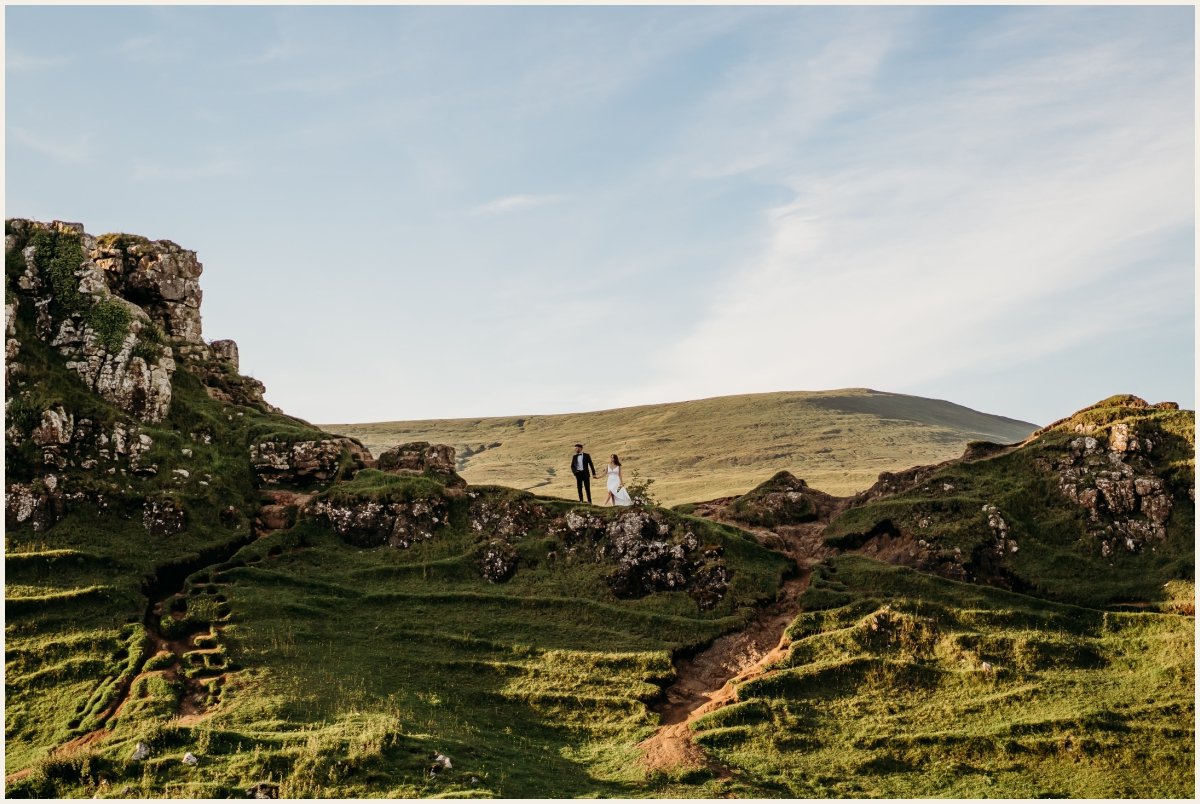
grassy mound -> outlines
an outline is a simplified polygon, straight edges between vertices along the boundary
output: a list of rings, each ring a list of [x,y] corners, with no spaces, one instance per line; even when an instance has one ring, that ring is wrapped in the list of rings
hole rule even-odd
[[[793,797],[1172,797],[1191,798],[1194,793],[1194,623],[1190,618],[1160,614],[1105,612],[1050,603],[1022,595],[947,580],[853,556],[842,556],[821,567],[801,602],[805,609],[789,629],[794,643],[780,669],[738,687],[739,702],[699,720],[696,740],[719,759],[744,773],[746,789]]]
[[[1095,606],[1127,602],[1169,607],[1175,604],[1179,582],[1194,583],[1194,412],[1132,404],[1129,397],[1114,397],[1043,430],[1022,447],[978,460],[949,464],[908,490],[855,505],[833,521],[825,535],[831,546],[857,550],[883,534],[907,545],[915,566],[1066,602]],[[1067,492],[1082,498],[1087,484],[1103,483],[1120,468],[1162,486],[1161,496],[1169,499],[1171,512],[1157,535],[1145,513],[1135,508],[1120,515],[1106,508],[1101,494],[1091,511]],[[1118,454],[1109,450],[1123,432],[1140,438],[1139,451]],[[1124,533],[1150,534],[1127,542]]]

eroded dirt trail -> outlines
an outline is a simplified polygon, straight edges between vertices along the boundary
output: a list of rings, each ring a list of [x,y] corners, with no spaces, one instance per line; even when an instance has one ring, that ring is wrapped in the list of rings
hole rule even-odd
[[[750,529],[732,522],[728,523],[754,533],[763,544],[791,556],[797,563],[800,573],[784,581],[774,602],[762,608],[754,619],[742,630],[722,636],[696,655],[675,660],[676,679],[666,690],[663,702],[653,709],[662,716],[662,724],[656,733],[641,743],[642,761],[648,771],[682,767],[707,767],[722,778],[730,777],[731,771],[707,756],[692,740],[691,724],[703,715],[737,701],[736,686],[761,675],[787,654],[791,642],[785,632],[800,610],[799,597],[807,589],[811,576],[810,566],[833,551],[825,547],[820,537],[827,523],[820,521],[771,531]],[[705,514],[720,521],[716,510]]]

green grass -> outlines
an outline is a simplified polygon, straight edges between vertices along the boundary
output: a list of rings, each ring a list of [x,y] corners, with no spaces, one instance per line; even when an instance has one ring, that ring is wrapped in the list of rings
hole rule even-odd
[[[1049,603],[1030,597],[946,580],[845,555],[821,567],[801,602],[805,609],[790,628],[793,646],[778,670],[738,687],[739,703],[703,718],[697,725],[697,742],[746,776],[742,782],[767,794],[794,797],[1168,797],[1191,798],[1194,793],[1194,620],[1161,614],[1119,614]]]
[[[199,727],[173,726],[174,694],[168,686],[134,690],[140,705],[122,715],[93,761],[114,789],[129,783],[134,795],[230,795],[258,779],[274,778],[290,796],[425,796],[445,793],[519,797],[633,795],[645,788],[633,746],[655,729],[656,718],[645,705],[671,675],[670,651],[703,642],[744,622],[750,603],[772,595],[787,562],[721,525],[689,521],[707,542],[722,544],[735,574],[727,597],[703,613],[685,593],[661,593],[635,600],[615,599],[603,580],[611,565],[583,555],[570,557],[556,537],[534,532],[521,539],[522,567],[507,584],[484,582],[474,563],[481,537],[462,526],[466,510],[455,510],[454,527],[407,549],[355,549],[312,520],[243,548],[224,570],[193,576],[187,614],[217,619],[213,591],[225,600],[228,612],[220,642],[237,667],[223,686],[220,709]],[[208,740],[202,775],[166,759],[142,769],[123,763],[135,742],[149,734],[178,756]],[[29,776],[9,794],[75,795],[97,791],[98,781],[61,769]],[[372,499],[383,485],[403,499],[428,480],[368,474],[338,490]],[[426,776],[429,760],[438,752],[451,755],[455,768],[436,778]],[[76,675],[117,672],[97,659],[69,670]],[[34,700],[31,684],[10,688],[10,699]],[[29,764],[28,754],[11,754],[9,771]],[[44,743],[67,736],[61,730],[31,736]],[[80,684],[58,718],[87,690]],[[555,511],[563,504],[524,498]]]
[[[828,543],[851,550],[861,545],[879,523],[889,523],[892,530],[927,542],[932,552],[944,559],[964,558],[990,581],[1059,601],[1098,606],[1127,601],[1167,604],[1172,600],[1171,582],[1194,581],[1194,505],[1187,494],[1194,481],[1194,414],[1190,411],[1149,411],[1107,406],[1100,405],[1045,433],[1023,447],[1000,456],[946,467],[917,488],[848,509],[825,530]],[[1120,552],[1104,557],[1090,529],[1084,509],[1063,495],[1051,463],[1066,452],[1070,441],[1078,437],[1074,424],[1125,422],[1153,438],[1153,473],[1166,479],[1174,501],[1164,540],[1152,542],[1136,553]],[[993,558],[995,540],[984,505],[996,506],[1009,528],[1009,537],[1019,549]],[[981,555],[990,569],[979,569]]]
[[[743,493],[784,468],[824,492],[847,495],[869,487],[880,473],[959,457],[970,440],[985,440],[1008,443],[1022,440],[1035,429],[1032,425],[978,412],[943,401],[860,389],[838,391],[755,394],[578,414],[323,425],[326,429],[359,438],[375,455],[394,444],[419,440],[450,444],[458,450],[462,474],[470,483],[503,485],[574,499],[576,486],[568,465],[574,442],[582,442],[601,471],[611,453],[619,454],[626,469],[655,480],[654,494],[666,506]]]

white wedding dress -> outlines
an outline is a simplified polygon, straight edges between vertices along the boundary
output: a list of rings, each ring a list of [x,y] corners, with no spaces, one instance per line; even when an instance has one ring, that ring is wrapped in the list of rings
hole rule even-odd
[[[614,495],[614,504],[618,506],[628,506],[632,505],[632,500],[629,494],[624,488],[621,482],[619,468],[610,464],[608,467],[607,482],[607,489]]]

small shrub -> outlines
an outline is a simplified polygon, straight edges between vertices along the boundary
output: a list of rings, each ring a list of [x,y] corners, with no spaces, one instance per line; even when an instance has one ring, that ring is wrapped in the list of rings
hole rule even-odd
[[[34,261],[39,273],[49,281],[53,290],[54,302],[60,313],[82,312],[86,304],[86,297],[79,292],[76,273],[85,258],[80,237],[76,234],[42,229],[35,232],[30,243],[35,248]]]
[[[649,489],[655,482],[653,478],[643,478],[637,470],[633,470],[631,477],[625,484],[625,488],[635,505],[642,506],[658,506],[659,502]]]
[[[106,297],[95,302],[87,312],[85,318],[87,325],[95,332],[100,343],[109,352],[119,351],[128,333],[131,317],[128,308],[119,301],[111,297]]]
[[[23,395],[13,397],[7,408],[6,415],[6,422],[9,427],[16,426],[23,436],[28,436],[32,431],[40,423],[42,407]]]

